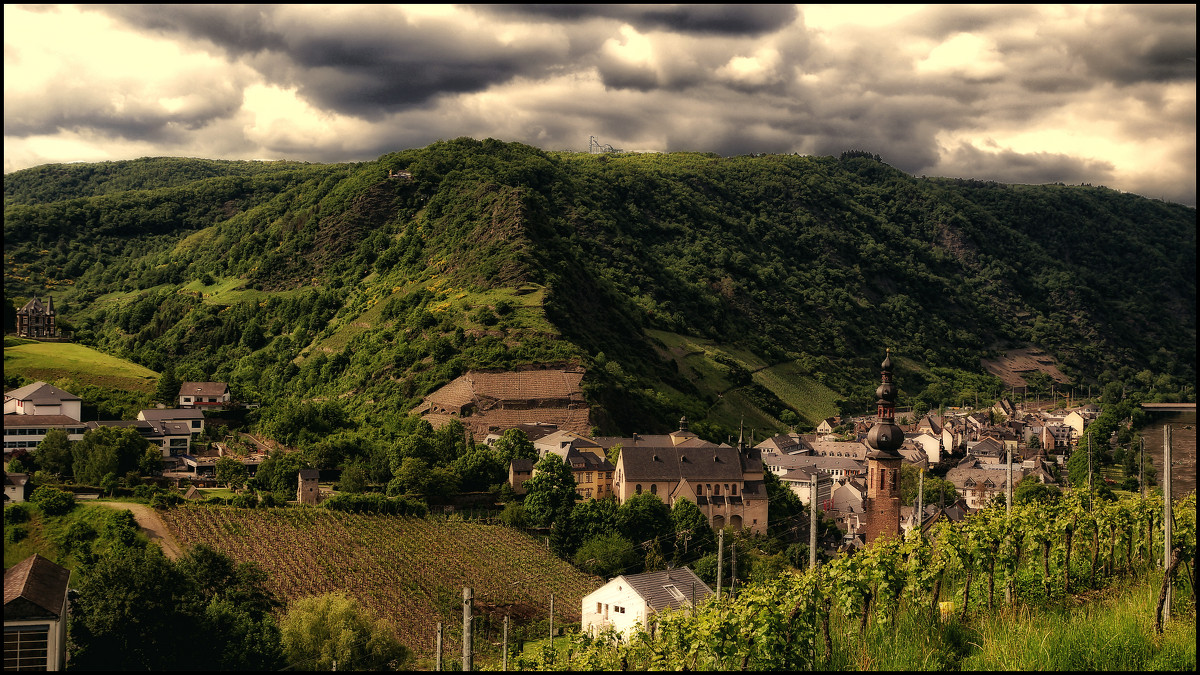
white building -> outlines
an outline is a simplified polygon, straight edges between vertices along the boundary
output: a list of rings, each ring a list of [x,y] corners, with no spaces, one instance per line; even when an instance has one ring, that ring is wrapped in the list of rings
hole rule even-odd
[[[795,493],[803,504],[808,505],[812,499],[812,476],[817,475],[817,502],[819,506],[831,503],[834,480],[829,474],[814,467],[810,466],[806,468],[798,468],[790,471],[780,477],[781,482]]]
[[[687,567],[683,567],[653,572],[619,576],[584,597],[582,601],[581,624],[583,630],[594,636],[607,628],[612,628],[627,638],[637,624],[646,628],[657,613],[670,609],[684,609],[701,603],[715,593]]]
[[[70,571],[35,553],[4,572],[4,671],[27,670],[64,670],[66,662],[67,589]]]
[[[82,402],[79,397],[42,381],[31,384],[5,393],[4,406],[4,414],[33,415],[64,415],[77,421],[82,419],[81,408]]]

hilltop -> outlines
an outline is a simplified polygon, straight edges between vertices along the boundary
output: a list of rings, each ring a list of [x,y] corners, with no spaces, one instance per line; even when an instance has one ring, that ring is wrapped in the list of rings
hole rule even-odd
[[[743,417],[760,430],[782,430],[792,418],[807,426],[836,411],[857,412],[869,407],[883,347],[896,354],[903,402],[952,403],[966,391],[994,399],[1008,387],[983,364],[1013,350],[1038,350],[1065,380],[1076,385],[1141,382],[1147,394],[1177,396],[1195,381],[1195,209],[1091,186],[1026,186],[910,176],[863,152],[831,157],[784,155],[721,157],[710,153],[622,154],[552,153],[514,143],[463,138],[385,155],[373,162],[329,165],[156,158],[103,164],[56,165],[15,172],[5,178],[5,290],[10,302],[50,292],[83,343],[159,372],[171,365],[182,380],[227,380],[244,401],[339,400],[358,423],[376,428],[467,371],[547,364],[581,369],[592,423],[605,433],[663,432],[685,413],[698,433],[722,440]],[[1049,378],[1026,382],[1049,390]]]

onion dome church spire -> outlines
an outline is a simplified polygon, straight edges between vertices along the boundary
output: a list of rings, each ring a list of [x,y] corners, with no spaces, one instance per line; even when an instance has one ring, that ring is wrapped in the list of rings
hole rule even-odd
[[[897,389],[892,380],[892,362],[890,358],[890,348],[881,366],[881,376],[882,382],[876,390],[877,402],[877,418],[866,439],[869,446],[875,451],[872,455],[876,454],[899,457],[897,450],[903,445],[904,437],[903,431],[895,422],[895,405]]]

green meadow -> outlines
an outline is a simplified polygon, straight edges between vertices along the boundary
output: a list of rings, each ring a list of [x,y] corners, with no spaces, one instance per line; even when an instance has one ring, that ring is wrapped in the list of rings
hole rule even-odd
[[[153,392],[158,378],[158,373],[129,361],[105,354],[80,344],[6,340],[4,351],[4,370],[6,374],[19,374],[33,380],[51,382],[68,377],[78,383],[108,389],[141,392]]]

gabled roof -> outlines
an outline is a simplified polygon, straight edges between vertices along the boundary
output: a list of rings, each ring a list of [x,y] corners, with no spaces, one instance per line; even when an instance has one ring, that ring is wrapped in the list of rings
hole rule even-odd
[[[4,572],[4,617],[5,621],[44,618],[59,619],[62,615],[70,571],[35,553]]]
[[[45,304],[35,295],[28,302],[16,311],[18,315],[39,314],[53,315],[57,313]]]
[[[718,446],[709,443],[704,446],[669,446],[649,447],[635,446],[623,448],[619,460],[623,464],[625,481],[677,481],[683,479],[691,481],[718,480],[741,480],[743,476],[742,464],[736,449],[726,445]]]
[[[30,401],[36,404],[49,404],[64,401],[81,401],[80,397],[74,395],[66,391],[42,381],[33,383],[5,393],[5,400],[13,400]]]
[[[640,596],[644,599],[651,610],[658,612],[668,609],[676,609],[690,605],[694,587],[696,604],[700,603],[714,592],[687,567],[671,569],[632,575],[623,575],[617,578],[622,579]],[[673,587],[679,594],[670,592]]]
[[[221,396],[229,392],[227,383],[221,382],[182,382],[178,396]]]

